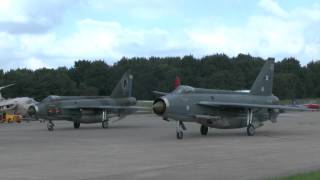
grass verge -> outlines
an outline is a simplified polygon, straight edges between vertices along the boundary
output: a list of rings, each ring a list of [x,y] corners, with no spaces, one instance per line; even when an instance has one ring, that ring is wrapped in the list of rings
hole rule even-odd
[[[320,170],[318,171],[311,172],[305,173],[303,173],[299,174],[286,177],[273,178],[270,180],[320,180]]]

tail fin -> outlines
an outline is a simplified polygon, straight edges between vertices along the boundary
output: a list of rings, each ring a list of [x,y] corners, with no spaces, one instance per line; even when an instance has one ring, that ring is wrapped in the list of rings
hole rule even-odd
[[[114,89],[113,89],[112,93],[110,97],[114,98],[118,98],[131,97],[132,95],[132,87],[133,75],[131,74],[131,70],[128,70],[122,77]]]
[[[175,89],[181,85],[181,81],[179,76],[176,76],[174,83],[174,87]]]
[[[251,88],[250,93],[253,95],[264,96],[268,96],[272,95],[273,82],[274,66],[274,58],[268,58],[261,70],[252,87]]]
[[[0,100],[5,98],[2,97],[2,92],[1,94],[2,89],[4,89],[11,86],[15,85],[15,83],[11,84],[5,86],[1,86],[0,89]]]

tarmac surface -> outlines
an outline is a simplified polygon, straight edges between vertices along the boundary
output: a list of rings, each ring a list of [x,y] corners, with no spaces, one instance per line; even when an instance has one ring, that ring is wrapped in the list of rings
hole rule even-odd
[[[188,129],[184,134],[184,140],[177,140],[175,136],[175,123],[163,121],[158,117],[151,115],[134,115],[111,125],[110,129],[102,129],[100,124],[81,124],[80,129],[74,130],[72,122],[58,121],[53,132],[48,132],[44,123],[36,122],[17,124],[0,124],[0,179],[28,180],[61,179],[67,180],[80,179],[92,179],[97,180],[110,179],[114,180],[133,179],[171,179],[183,180],[190,179],[238,179],[263,179],[320,169],[320,112],[299,112],[280,116],[278,123],[274,124],[268,122],[256,131],[256,135],[252,137],[246,136],[245,129],[225,130],[209,129],[209,134],[205,137],[200,135],[198,124],[186,124]]]

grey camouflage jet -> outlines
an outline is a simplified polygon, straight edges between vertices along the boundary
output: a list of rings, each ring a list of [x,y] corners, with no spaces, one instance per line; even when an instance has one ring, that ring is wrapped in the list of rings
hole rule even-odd
[[[121,79],[113,90],[111,96],[55,96],[51,95],[44,99],[38,104],[30,107],[28,111],[29,115],[37,119],[41,119],[48,120],[47,127],[49,131],[53,130],[55,126],[53,122],[55,120],[63,120],[72,121],[75,129],[79,128],[81,123],[102,123],[102,128],[108,128],[111,117],[112,118],[118,117],[119,118],[111,122],[119,120],[130,114],[135,113],[139,111],[143,112],[145,108],[136,106],[136,99],[132,95],[132,85],[133,77],[129,70],[123,75]]]
[[[177,88],[171,93],[166,93],[157,91],[153,92],[164,96],[156,99],[153,103],[153,110],[155,114],[162,116],[165,121],[173,120],[177,121],[176,130],[177,139],[183,139],[183,130],[187,130],[183,122],[195,122],[201,124],[200,131],[202,135],[207,135],[209,126],[211,128],[226,129],[247,128],[247,135],[252,137],[255,133],[255,129],[262,126],[264,121],[270,120],[270,121],[275,123],[280,112],[287,110],[307,110],[307,108],[301,108],[279,105],[279,99],[272,94],[274,67],[274,59],[269,58],[265,63],[249,92],[245,92],[197,88],[182,85]]]

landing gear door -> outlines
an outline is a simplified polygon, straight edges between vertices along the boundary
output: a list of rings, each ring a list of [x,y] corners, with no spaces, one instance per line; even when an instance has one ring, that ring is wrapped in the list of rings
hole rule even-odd
[[[268,109],[269,119],[271,122],[276,123],[277,121],[277,117],[279,114],[280,113],[278,109]]]

